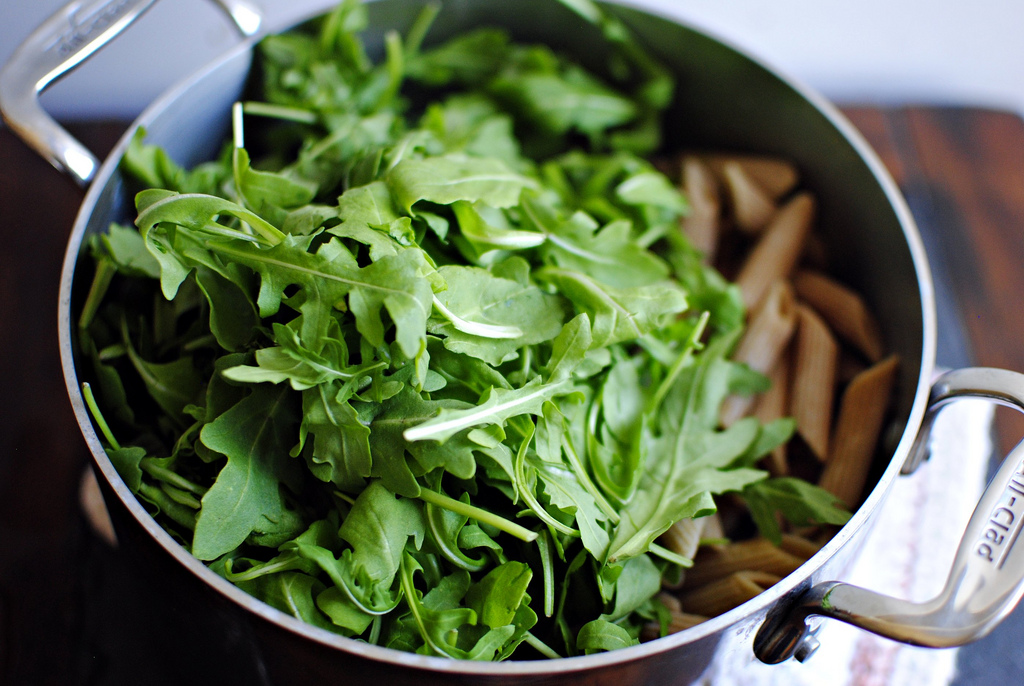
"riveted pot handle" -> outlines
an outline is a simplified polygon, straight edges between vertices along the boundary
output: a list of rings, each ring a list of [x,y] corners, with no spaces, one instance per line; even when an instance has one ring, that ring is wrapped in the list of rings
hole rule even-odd
[[[91,181],[99,166],[97,158],[47,114],[39,104],[39,94],[55,81],[82,62],[119,34],[154,4],[157,0],[104,0],[100,2],[73,0],[35,30],[18,48],[0,72],[0,113],[13,131],[29,145],[58,169],[67,173],[80,185],[85,186]],[[229,16],[242,35],[251,36],[258,31],[263,17],[247,0],[214,0]]]
[[[766,620],[755,637],[754,650],[758,658],[769,664],[779,663],[796,654],[799,659],[814,647],[806,620],[813,615],[835,618],[897,641],[928,647],[949,647],[962,645],[985,636],[1012,610],[1024,593],[1024,543],[1017,545],[1024,522],[1024,441],[1011,451],[981,497],[962,538],[944,589],[935,599],[924,603],[913,603],[840,582],[824,582],[812,587],[793,605]],[[949,372],[938,379],[931,391],[929,407],[910,460],[919,460],[927,453],[929,436],[936,415],[947,403],[963,397],[983,398],[1024,411],[1024,374],[999,369],[969,368]]]

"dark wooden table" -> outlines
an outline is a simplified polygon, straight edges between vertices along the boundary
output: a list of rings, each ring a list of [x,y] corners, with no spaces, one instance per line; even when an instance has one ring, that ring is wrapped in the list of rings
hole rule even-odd
[[[159,601],[157,593],[131,574],[115,554],[91,536],[79,512],[77,490],[88,455],[71,413],[60,368],[56,329],[59,274],[66,238],[82,196],[79,190],[16,141],[8,130],[0,130],[0,394],[3,410],[0,414],[0,683],[68,686],[191,683],[189,666],[161,649],[159,631],[147,623],[146,604]],[[934,267],[940,309],[940,364],[958,366],[969,363],[1024,370],[1024,310],[1019,301],[1024,291],[1024,122],[1014,114],[977,109],[925,108],[848,108],[848,115],[875,147],[900,184],[921,227]],[[1018,683],[1024,657],[1016,638],[1024,633],[1023,610],[990,637],[961,652],[961,683]],[[76,126],[75,133],[94,150],[103,153],[118,139],[122,123]],[[1002,413],[997,418],[998,444],[1006,451],[1024,434],[1024,422]]]

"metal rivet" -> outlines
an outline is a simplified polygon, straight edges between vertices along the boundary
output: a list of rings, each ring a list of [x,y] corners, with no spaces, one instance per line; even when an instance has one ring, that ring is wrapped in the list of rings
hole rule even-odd
[[[802,663],[808,659],[817,651],[821,644],[815,636],[808,634],[801,640],[794,653],[795,659]]]

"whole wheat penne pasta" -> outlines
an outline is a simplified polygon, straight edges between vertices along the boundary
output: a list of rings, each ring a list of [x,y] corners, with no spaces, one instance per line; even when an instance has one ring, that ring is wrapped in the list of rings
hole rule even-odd
[[[737,227],[746,233],[755,234],[763,230],[777,209],[772,199],[746,172],[740,164],[731,161],[725,163],[722,168],[722,174],[724,185],[728,192],[734,220]]]
[[[802,270],[795,275],[793,281],[795,290],[800,298],[814,308],[837,334],[861,352],[873,363],[881,359],[884,349],[881,333],[877,322],[859,294],[825,275],[812,271]]]
[[[816,542],[794,534],[782,534],[782,541],[780,547],[787,552],[805,561],[818,552],[822,546]]]
[[[706,517],[696,519],[683,519],[673,524],[661,535],[660,540],[665,547],[677,554],[692,560],[697,552],[706,522]]]
[[[657,595],[658,600],[667,608],[671,611],[678,612],[682,612],[682,605],[678,597],[673,594],[662,591],[662,592]]]
[[[890,356],[856,376],[847,387],[843,394],[837,419],[832,449],[818,484],[852,508],[857,504],[871,466],[871,459],[881,431],[882,424],[896,376],[898,361],[897,356]]]
[[[709,617],[702,615],[689,613],[681,611],[670,610],[670,620],[667,627],[668,633],[675,633],[690,628],[706,621]]]
[[[766,294],[771,284],[780,279],[788,278],[800,257],[809,233],[814,216],[816,203],[810,194],[804,192],[798,194],[779,209],[742,265],[736,279],[745,305],[750,309],[756,308]]]
[[[790,413],[796,423],[797,431],[821,462],[827,458],[833,414],[833,408],[839,349],[838,344],[825,322],[809,307],[797,304],[797,325],[794,344],[792,386],[790,396]]]
[[[768,373],[782,355],[792,336],[797,322],[796,305],[793,290],[787,282],[779,280],[772,284],[761,306],[755,310],[733,356],[734,360],[745,364],[761,373]],[[723,404],[721,419],[723,426],[729,426],[748,412],[755,401],[752,397],[730,396]]]
[[[758,571],[739,571],[690,591],[683,593],[680,598],[685,612],[708,616],[716,616],[731,609],[756,596],[780,580],[780,576]]]
[[[693,246],[703,254],[705,262],[710,263],[715,257],[721,230],[721,203],[719,186],[715,176],[699,158],[692,156],[684,156],[682,163],[681,186],[689,201],[690,211],[680,222],[681,229]]]
[[[714,514],[702,518],[705,522],[702,538],[706,540],[721,539],[727,538],[726,536],[721,518],[717,512]]]
[[[755,538],[729,544],[715,549],[702,549],[693,567],[687,570],[684,588],[695,588],[740,571],[751,571],[766,572],[780,577],[788,575],[802,564],[805,560],[775,545],[769,540],[762,538]]]
[[[667,634],[675,633],[695,626],[708,620],[708,617],[683,612],[670,609],[670,619],[666,628]],[[640,637],[642,641],[648,641],[661,637],[661,625],[657,622],[649,622],[643,626]]]
[[[787,415],[789,404],[789,394],[791,367],[791,356],[788,348],[779,358],[767,374],[769,381],[771,385],[768,390],[757,397],[751,414],[764,424],[780,419]],[[766,458],[768,469],[773,476],[783,476],[789,473],[786,444],[784,443],[775,448]]]
[[[739,155],[709,155],[704,158],[709,167],[717,174],[721,174],[723,166],[728,163],[735,163],[740,165],[746,174],[756,182],[773,200],[777,200],[795,188],[798,178],[798,173],[794,164],[785,159],[763,156]]]

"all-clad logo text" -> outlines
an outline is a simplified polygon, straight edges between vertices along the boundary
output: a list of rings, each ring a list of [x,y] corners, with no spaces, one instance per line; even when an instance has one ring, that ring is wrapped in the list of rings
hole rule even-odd
[[[1001,568],[1009,551],[1013,546],[1021,529],[1021,517],[1024,512],[1024,462],[1017,467],[997,506],[992,510],[985,529],[975,548],[976,554],[988,562],[995,564],[997,568]]]
[[[72,54],[118,21],[137,4],[136,0],[120,0],[100,8],[90,15],[80,18],[77,11],[71,14],[69,18],[69,29],[58,38],[57,43],[59,54],[64,57]]]

